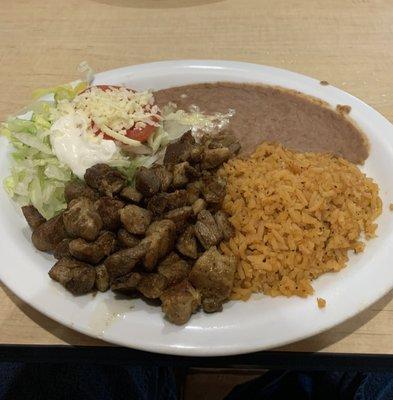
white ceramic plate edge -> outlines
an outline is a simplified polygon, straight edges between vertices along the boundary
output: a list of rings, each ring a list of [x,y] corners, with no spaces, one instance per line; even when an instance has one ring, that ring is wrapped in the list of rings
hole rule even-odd
[[[142,339],[133,339],[131,344],[129,340],[121,339],[109,332],[101,338],[117,344],[129,346],[140,349],[164,353],[181,355],[204,356],[237,354],[284,345],[324,331],[362,311],[389,291],[393,285],[393,274],[389,275],[386,280],[378,285],[378,289],[364,294],[361,299],[353,299],[350,311],[343,308],[337,310],[336,318],[329,323],[317,324],[312,330],[305,333],[295,332],[292,336],[285,339],[278,336],[276,342],[259,346],[253,341],[236,344],[217,343],[212,347],[201,346],[189,346],[176,344],[148,343]],[[219,72],[228,69],[263,71],[267,76],[274,75],[274,80],[278,86],[280,80],[293,79],[293,84],[290,88],[304,92],[311,95],[315,95],[315,90],[310,89],[320,82],[302,75],[272,67],[265,67],[261,65],[226,61],[217,61],[183,60],[154,63],[122,68],[102,73],[96,75],[95,81],[99,83],[104,82],[111,83],[120,76],[126,76],[130,74],[147,73],[153,74],[155,69],[190,68],[205,70],[215,69]],[[380,134],[393,131],[392,126],[385,118],[360,100],[332,86],[320,86],[321,98],[330,103],[350,104],[353,108],[353,116],[357,122],[358,113],[371,119],[378,127]],[[70,321],[61,312],[55,312],[41,303],[34,300],[34,296],[27,295],[20,286],[7,272],[4,268],[0,268],[0,276],[2,281],[19,297],[47,316],[65,325],[91,336],[100,337],[97,333],[88,328],[85,323],[75,320],[71,326]],[[380,253],[388,253],[392,246],[392,240],[388,239]],[[393,141],[389,140],[383,144],[393,149]],[[43,279],[48,279],[45,273]],[[253,78],[247,81],[253,82]],[[356,278],[352,283],[356,284]],[[290,86],[282,84],[281,86]]]

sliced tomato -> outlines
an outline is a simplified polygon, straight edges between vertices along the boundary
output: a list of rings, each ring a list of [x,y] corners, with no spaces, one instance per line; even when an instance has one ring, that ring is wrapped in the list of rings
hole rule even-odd
[[[139,129],[130,129],[126,131],[126,136],[131,139],[143,142],[147,141],[150,136],[152,135],[156,128],[155,126],[151,125],[146,125],[146,127]],[[112,85],[96,85],[96,87],[102,89],[100,90],[107,91],[112,89],[110,88],[120,88],[120,86]],[[103,138],[109,140],[113,140],[113,138],[103,133]],[[98,135],[102,133],[99,129],[96,133]],[[133,89],[126,89],[133,92]],[[92,126],[94,126],[94,122],[92,120]],[[85,91],[90,89],[88,87]]]
[[[150,136],[152,135],[156,128],[155,126],[151,125],[145,125],[147,126],[141,129],[130,129],[126,131],[126,135],[128,138],[143,142],[147,141]]]
[[[112,89],[110,88],[115,88],[117,89],[121,87],[122,86],[112,85],[96,85],[96,87],[104,91],[108,91]],[[128,89],[126,90],[133,91],[132,89]]]

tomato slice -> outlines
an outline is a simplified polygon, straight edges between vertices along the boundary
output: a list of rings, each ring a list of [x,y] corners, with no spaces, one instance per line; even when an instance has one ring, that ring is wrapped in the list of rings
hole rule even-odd
[[[126,131],[126,136],[131,139],[143,142],[147,141],[148,139],[153,133],[155,131],[156,127],[152,125],[146,125],[144,128],[136,129],[133,128]],[[112,88],[120,88],[120,86],[112,85],[96,85],[96,87],[104,91],[108,91]],[[107,135],[100,130],[95,133],[98,135],[102,133],[103,134],[103,138],[109,140],[113,140],[113,138]],[[92,128],[94,125],[94,121],[92,121]],[[126,89],[133,92],[135,92],[131,89]],[[154,121],[157,122],[157,119],[153,118]],[[85,89],[89,91],[89,88]]]
[[[130,129],[126,131],[126,135],[128,138],[143,142],[147,141],[150,136],[152,135],[156,128],[155,126],[151,125],[146,125],[146,127],[139,129]]]
[[[104,91],[108,91],[112,89],[110,88],[114,88],[116,89],[121,88],[121,86],[113,85],[97,85],[94,87],[96,87]],[[128,89],[126,90],[133,91],[132,89]],[[86,90],[88,90],[87,88]]]

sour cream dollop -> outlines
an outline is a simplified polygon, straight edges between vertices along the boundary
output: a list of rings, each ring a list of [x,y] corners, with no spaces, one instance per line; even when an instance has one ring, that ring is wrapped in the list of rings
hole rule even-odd
[[[116,156],[119,152],[117,145],[111,140],[106,140],[96,136],[89,132],[89,119],[81,113],[76,112],[62,116],[53,123],[50,130],[50,140],[53,152],[60,161],[68,166],[76,176],[83,180],[86,169],[98,163],[107,163]]]

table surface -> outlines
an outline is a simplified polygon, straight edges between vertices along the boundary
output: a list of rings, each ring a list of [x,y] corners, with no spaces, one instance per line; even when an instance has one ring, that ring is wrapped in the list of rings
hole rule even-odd
[[[70,81],[76,79],[76,66],[84,59],[98,71],[151,61],[175,59],[221,59],[246,61],[285,68],[324,80],[360,98],[393,121],[393,81],[391,73],[393,58],[393,9],[390,1],[366,0],[295,0],[291,2],[284,0],[154,0],[60,0],[54,1],[2,0],[0,16],[0,85],[2,92],[0,99],[0,120],[19,109],[28,102],[33,89]],[[329,331],[283,348],[290,351],[393,354],[393,292],[359,315]],[[5,286],[0,286],[0,344],[40,344],[101,345],[105,343],[73,331],[47,318],[17,298]]]

